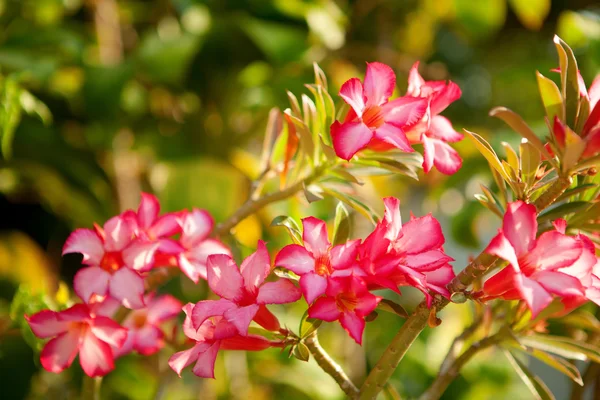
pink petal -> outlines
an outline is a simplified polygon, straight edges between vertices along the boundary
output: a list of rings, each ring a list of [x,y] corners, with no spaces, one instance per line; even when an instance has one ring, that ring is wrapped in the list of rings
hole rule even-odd
[[[87,305],[82,303],[78,303],[69,308],[62,311],[58,312],[58,319],[62,321],[71,321],[80,322],[87,321],[90,317],[90,307]]]
[[[418,71],[419,61],[416,61],[409,71],[408,82],[407,95],[414,96],[420,96],[421,87],[425,84],[424,80],[421,76]]]
[[[121,306],[121,303],[113,298],[109,297],[105,297],[101,302],[95,302],[90,305],[92,315],[93,314],[107,317],[112,318],[116,312]]]
[[[516,274],[516,280],[519,290],[530,309],[532,314],[532,318],[534,318],[546,307],[552,302],[552,296],[538,283],[534,280],[526,277],[522,274]]]
[[[593,109],[600,99],[600,75],[596,75],[596,76],[593,81],[589,88],[588,94],[590,103],[590,109]],[[585,85],[582,86],[585,87]]]
[[[528,253],[524,257],[526,264],[532,268],[539,269],[556,269],[566,267],[572,264],[581,256],[583,249],[582,242],[577,240],[573,237],[567,236],[555,231],[549,231],[540,235],[534,248]]]
[[[432,215],[427,215],[419,218],[412,219],[403,226],[401,231],[402,235],[398,240],[396,244],[399,248],[409,254],[416,254],[430,250],[437,249],[443,245],[445,241],[440,224]]]
[[[123,260],[127,266],[137,271],[143,272],[148,271],[154,267],[155,258],[155,254],[161,244],[160,242],[149,242],[135,241],[122,251]]]
[[[225,311],[224,316],[227,320],[229,322],[233,324],[241,335],[248,335],[248,328],[250,323],[256,314],[259,308],[258,304],[252,304],[247,306],[241,307],[236,307]]]
[[[579,280],[573,277],[560,272],[552,271],[541,271],[534,274],[531,278],[538,282],[544,289],[553,294],[563,297],[575,297],[584,295],[585,291]]]
[[[385,209],[384,216],[384,220],[387,225],[387,237],[392,240],[396,239],[399,235],[402,228],[402,222],[400,210],[400,202],[398,198],[392,197],[385,197],[383,201]]]
[[[443,89],[434,94],[430,103],[431,111],[432,115],[436,115],[440,113],[446,109],[451,103],[459,99],[461,95],[461,90],[457,84],[449,80],[448,83],[444,85]]]
[[[197,360],[200,353],[205,351],[212,345],[209,343],[203,342],[199,342],[191,348],[187,350],[175,353],[170,358],[168,362],[169,366],[180,376],[183,369]]]
[[[234,261],[230,256],[217,254],[208,257],[207,268],[207,272],[208,284],[213,291],[220,296],[230,300],[234,300],[243,295],[242,289],[244,285],[243,278]]]
[[[162,331],[155,326],[151,325],[146,325],[140,329],[135,332],[135,337],[133,347],[137,352],[143,355],[150,355],[156,353],[159,349],[163,347],[164,343],[162,339],[164,335]]]
[[[225,339],[221,341],[221,348],[224,350],[237,350],[254,351],[258,351],[266,349],[271,347],[272,343],[268,340],[262,336],[254,335],[242,336],[238,335],[233,337]]]
[[[513,246],[504,235],[502,231],[500,231],[497,236],[494,237],[486,249],[485,252],[489,254],[495,255],[509,262],[515,271],[519,271],[520,267],[518,260],[517,255]]]
[[[96,337],[92,332],[88,331],[82,339],[81,342],[79,356],[79,360],[82,368],[87,375],[91,377],[103,376],[114,369],[114,362],[112,350],[109,345]]]
[[[502,269],[485,281],[483,288],[484,293],[489,296],[494,297],[500,297],[506,293],[510,291],[515,289],[516,284],[515,282],[517,271],[509,266]]]
[[[221,299],[217,300],[207,300],[198,302],[193,308],[191,315],[191,320],[195,329],[199,329],[202,324],[210,317],[215,316],[223,316],[225,312],[231,309],[238,308],[235,304],[229,300],[225,299]]]
[[[340,310],[337,307],[336,303],[334,299],[330,297],[319,297],[308,309],[308,314],[310,318],[315,318],[320,319],[324,321],[331,322],[336,320],[340,318],[341,314]]]
[[[156,238],[172,236],[180,232],[181,228],[179,221],[179,217],[174,214],[165,214],[157,219],[149,229],[148,233]]]
[[[425,134],[421,135],[421,140],[423,147],[423,162],[422,166],[425,174],[429,173],[433,167],[435,162],[435,145],[433,140],[428,138]]]
[[[584,248],[582,253],[580,257],[572,264],[566,267],[558,269],[557,271],[561,272],[574,277],[578,279],[584,286],[590,286],[592,283],[592,275],[593,269],[598,259],[595,254],[593,249]]]
[[[406,152],[414,152],[414,150],[411,146],[403,130],[400,128],[390,123],[385,123],[377,129],[374,133],[374,139],[385,143]]]
[[[259,286],[263,283],[265,278],[269,275],[271,269],[269,253],[265,245],[264,241],[260,240],[259,239],[256,252],[245,258],[240,267],[240,272],[244,280],[244,284],[248,292],[255,294]]]
[[[295,244],[290,244],[281,249],[275,260],[275,265],[283,267],[297,274],[302,275],[315,270],[315,261],[312,255],[302,246]]]
[[[341,124],[337,121],[335,121],[330,128],[333,144],[333,146],[337,156],[348,161],[359,151],[365,148],[371,140],[373,136],[373,132],[365,125],[361,122],[345,122]]]
[[[207,279],[207,274],[206,265],[208,256],[215,254],[222,254],[231,256],[231,252],[227,247],[217,240],[213,239],[208,239],[202,241],[189,250],[185,255],[181,255],[178,261],[180,267],[185,274],[193,281],[197,283],[199,278]]]
[[[430,125],[430,129],[428,131],[428,135],[433,138],[441,140],[445,142],[457,142],[463,140],[463,135],[455,131],[453,127],[451,122],[445,117],[438,115],[431,117]]]
[[[364,318],[358,317],[355,313],[351,312],[346,312],[341,315],[340,320],[340,324],[359,345],[362,345],[362,338],[365,325]]]
[[[567,222],[566,220],[561,218],[554,221],[552,223],[555,229],[559,232],[563,234],[566,234]]]
[[[184,247],[189,248],[208,237],[214,226],[214,220],[210,214],[206,210],[192,209],[194,210],[183,217],[182,229],[181,242]]]
[[[430,162],[431,160],[431,152],[433,152],[433,163],[440,172],[447,175],[451,175],[457,172],[462,167],[462,160],[458,153],[453,148],[443,141],[426,136],[428,135],[423,135],[422,139],[424,147],[424,170],[425,168],[425,160],[427,160],[428,165],[427,173],[431,168]]]
[[[193,373],[198,376],[204,378],[214,378],[214,367],[219,348],[219,342],[215,342],[202,352],[198,354],[197,362],[193,369]]]
[[[43,367],[48,371],[55,373],[59,373],[70,366],[76,356],[79,349],[80,331],[78,330],[71,330],[63,333],[48,342],[44,347],[40,355],[40,361]]]
[[[135,271],[124,266],[114,273],[109,283],[109,290],[110,296],[121,301],[124,306],[131,309],[138,309],[145,306],[143,297],[144,293],[144,279]]]
[[[281,326],[276,316],[271,313],[267,307],[263,304],[261,304],[253,320],[255,322],[262,327],[270,331],[280,331]]]
[[[508,204],[503,220],[503,225],[502,230],[504,235],[514,249],[518,258],[530,251],[535,245],[535,241],[537,230],[536,210],[535,206],[520,201],[516,201]]]
[[[282,304],[295,302],[301,298],[302,294],[299,288],[294,285],[290,280],[284,279],[280,279],[277,281],[264,283],[260,288],[256,300],[258,304]]]
[[[327,280],[326,278],[315,273],[307,273],[300,278],[299,284],[303,294],[308,304],[312,304],[315,300],[317,298],[325,293],[327,286]]]
[[[412,268],[419,269],[421,272],[433,270],[440,266],[449,262],[454,260],[453,259],[440,250],[431,250],[420,253],[412,255],[406,255],[405,261],[408,266]]]
[[[354,311],[358,317],[363,317],[371,313],[378,305],[382,298],[374,295],[368,292],[366,292],[361,295],[357,297],[357,305]]]
[[[89,302],[91,297],[95,294],[100,296],[104,296],[107,294],[109,282],[112,276],[108,272],[97,266],[82,268],[75,275],[73,285],[75,293],[85,302]]]
[[[92,322],[90,326],[91,332],[94,335],[99,339],[115,347],[119,347],[122,346],[127,337],[127,329],[124,328],[116,322],[107,317],[101,316],[97,316]]]
[[[396,77],[394,71],[387,65],[377,62],[370,63],[367,63],[367,67],[364,82],[364,93],[367,99],[367,103],[370,105],[381,105],[386,102],[393,92],[396,84]]]
[[[356,114],[356,115],[360,117],[365,107],[365,99],[363,93],[363,87],[361,81],[357,78],[351,78],[343,84],[340,90],[339,94],[348,105],[350,105]]]
[[[125,221],[127,220],[119,215],[108,220],[104,225],[105,239],[104,246],[107,252],[120,251],[126,247],[131,241],[133,237],[133,230],[130,224]]]
[[[206,265],[187,258],[185,254],[181,254],[178,259],[178,264],[182,272],[191,280],[197,284],[200,278],[207,279],[207,274]]]
[[[68,330],[70,325],[69,321],[64,321],[59,319],[58,313],[50,310],[43,310],[30,316],[24,316],[36,336],[40,338],[47,338],[56,336]]]
[[[394,99],[382,106],[382,112],[386,123],[390,123],[402,128],[412,126],[416,124],[424,118],[427,112],[429,101],[425,98],[405,96]]]
[[[198,330],[194,325],[192,321],[193,315],[193,310],[195,309],[195,305],[191,303],[187,303],[182,309],[186,316],[183,323],[182,328],[184,334],[189,338],[195,340],[201,340],[198,335],[199,335]]]
[[[202,335],[202,327],[198,332],[199,336],[209,339],[217,340],[229,338],[239,335],[239,330],[237,326],[233,323],[222,317],[216,324],[215,322],[214,329],[211,334]],[[238,321],[240,325],[242,323]]]
[[[90,265],[99,265],[104,255],[104,249],[102,241],[95,231],[88,229],[77,229],[69,235],[64,245],[62,253],[63,255],[71,253],[81,253],[83,257],[82,263]]]
[[[426,276],[427,287],[431,290],[448,297],[450,294],[446,286],[454,279],[455,275],[453,268],[450,264],[446,264],[432,271],[428,271],[424,272],[425,278]]]
[[[586,139],[587,139],[587,143],[584,151],[581,158],[586,158],[591,157],[595,155],[600,152],[600,126],[596,126],[589,134]]]
[[[358,248],[360,244],[360,240],[351,240],[343,244],[337,245],[332,248],[330,252],[330,260],[331,264],[334,269],[346,269],[352,267],[356,261],[358,253]]]
[[[160,207],[158,200],[154,195],[146,193],[141,193],[141,199],[139,207],[137,213],[139,224],[142,229],[148,229],[152,224],[157,217],[159,213]]]
[[[325,222],[319,219],[312,217],[308,217],[303,219],[302,218],[303,232],[303,241],[306,249],[316,258],[327,254],[331,244],[328,238],[327,228]]]
[[[147,312],[147,319],[149,324],[158,324],[175,317],[182,311],[182,305],[180,301],[171,295],[162,295],[155,299],[148,305]]]

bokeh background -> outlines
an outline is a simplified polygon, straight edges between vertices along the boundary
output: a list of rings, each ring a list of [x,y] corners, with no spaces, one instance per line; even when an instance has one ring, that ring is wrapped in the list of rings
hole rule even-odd
[[[535,129],[544,130],[543,109],[538,97],[535,70],[545,73],[557,65],[552,36],[557,33],[574,48],[584,78],[589,83],[600,67],[600,8],[589,0],[144,0],[0,0],[0,132],[2,156],[0,166],[0,386],[2,399],[77,399],[82,375],[77,365],[59,376],[42,371],[25,328],[21,330],[22,315],[48,296],[58,299],[69,296],[68,284],[79,267],[79,256],[60,257],[61,247],[71,230],[101,222],[124,209],[137,206],[140,190],[157,194],[165,211],[196,207],[208,209],[219,222],[232,213],[246,198],[252,177],[256,176],[262,137],[271,107],[288,108],[286,92],[308,93],[303,84],[313,82],[312,62],[318,62],[329,78],[329,90],[333,96],[346,79],[364,74],[365,61],[380,61],[391,65],[398,74],[399,94],[405,90],[408,69],[418,59],[425,79],[452,79],[462,87],[463,97],[445,112],[458,129],[466,127],[485,136],[498,150],[502,141],[517,144],[519,137],[486,115],[492,106],[504,105],[520,113]],[[226,352],[218,358],[215,381],[203,380],[186,373],[181,380],[164,366],[170,351],[150,359],[130,355],[118,361],[117,370],[104,379],[103,396],[110,399],[342,399],[337,385],[312,362],[303,363],[273,349],[255,354]],[[407,177],[370,179],[359,191],[368,203],[381,210],[380,197],[387,195],[401,197],[403,216],[432,212],[442,223],[448,241],[446,251],[456,259],[455,269],[461,269],[470,255],[478,252],[500,223],[473,199],[481,183],[492,184],[486,163],[466,140],[456,147],[465,160],[462,170],[450,178],[434,172],[415,181]],[[470,319],[469,307],[447,307],[441,328],[426,331],[410,350],[391,381],[403,397],[417,396],[431,381],[452,339]],[[529,393],[499,353],[484,353],[465,367],[463,375],[447,391],[444,399],[529,399]],[[323,344],[359,383],[403,322],[398,317],[384,313],[368,326],[364,348],[357,347],[337,325],[329,324],[320,329]],[[328,200],[308,205],[300,198],[272,206],[241,223],[230,243],[240,256],[251,251],[260,237],[267,239],[272,252],[288,242],[284,232],[268,227],[275,215],[332,217],[334,203]],[[206,295],[205,284],[194,285],[185,279],[175,279],[162,289],[194,302]],[[567,378],[535,366],[558,398],[565,398],[571,388]],[[274,310],[294,330],[306,305]],[[420,301],[420,295],[408,289],[398,301],[410,309]],[[360,216],[354,216],[354,236],[363,236],[370,224]]]

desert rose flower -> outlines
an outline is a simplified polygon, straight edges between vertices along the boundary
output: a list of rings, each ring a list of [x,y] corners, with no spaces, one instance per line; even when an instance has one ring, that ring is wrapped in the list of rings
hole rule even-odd
[[[372,147],[378,150],[397,148],[407,152],[414,151],[408,141],[403,129],[418,122],[425,114],[427,106],[427,99],[406,96],[389,101],[396,85],[396,75],[390,67],[380,62],[367,63],[364,85],[358,78],[353,78],[344,83],[341,88],[339,94],[342,98],[351,108],[343,123],[335,121],[330,128],[335,152],[341,158],[349,160],[359,151],[367,147]]]
[[[302,220],[303,228],[303,246],[292,244],[284,247],[278,254],[274,264],[287,268],[300,276],[300,286],[306,301],[310,304],[318,297],[326,292],[327,278],[351,267],[356,261],[358,246],[361,240],[353,240],[343,244],[332,246],[329,240],[325,222],[313,217],[309,217]]]
[[[40,356],[42,366],[50,372],[59,373],[70,366],[78,353],[82,370],[90,377],[104,376],[114,368],[114,358],[111,346],[118,348],[122,346],[127,337],[127,330],[108,317],[93,313],[93,307],[85,304],[78,304],[70,308],[59,312],[44,310],[26,318],[34,334],[40,338],[52,338],[44,347]]]

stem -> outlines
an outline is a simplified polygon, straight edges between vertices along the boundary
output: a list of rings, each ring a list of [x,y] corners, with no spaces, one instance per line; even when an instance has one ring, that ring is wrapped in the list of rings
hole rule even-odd
[[[321,369],[332,377],[349,398],[355,398],[358,394],[358,389],[343,370],[341,366],[334,361],[325,351],[321,346],[318,340],[316,331],[304,339],[304,343],[308,348],[310,352]]]
[[[262,197],[258,199],[249,198],[238,210],[225,221],[219,224],[213,232],[213,236],[221,236],[230,232],[238,223],[267,205],[283,200],[294,195],[322,175],[328,166],[324,165],[316,169],[307,177],[284,189]]]
[[[454,361],[445,369],[441,371],[427,391],[420,396],[418,400],[438,400],[450,384],[458,375],[462,367],[474,356],[479,352],[500,342],[504,338],[504,334],[502,331],[473,344],[470,348]]]
[[[556,199],[569,188],[572,183],[572,179],[570,175],[565,176],[559,176],[557,180],[551,185],[549,189],[544,192],[534,203],[539,213],[540,212],[552,204],[553,204]]]
[[[94,378],[84,375],[83,379],[82,394],[81,398],[83,399],[96,400],[100,400],[100,392],[102,380],[102,377],[98,377]]]

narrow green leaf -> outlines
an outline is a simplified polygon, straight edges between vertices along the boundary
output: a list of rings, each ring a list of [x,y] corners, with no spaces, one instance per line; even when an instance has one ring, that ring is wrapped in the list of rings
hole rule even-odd
[[[286,91],[289,100],[291,109],[292,111],[292,115],[299,118],[302,116],[300,105],[297,98],[292,92],[288,91]]]
[[[519,147],[520,151],[521,161],[521,178],[526,184],[527,188],[531,187],[535,181],[535,180],[541,159],[541,155],[538,149],[537,149],[526,140],[523,140]]]
[[[295,281],[299,281],[300,277],[297,274],[282,267],[276,267],[273,269],[273,273],[277,276],[281,278],[290,279]]]
[[[375,225],[378,218],[376,213],[371,208],[355,197],[339,191],[330,187],[322,186],[323,190],[330,195],[348,205],[366,217]]]
[[[308,312],[305,312],[300,322],[299,329],[299,333],[301,338],[305,338],[314,332],[319,328],[323,321],[318,319],[310,318],[308,316]]]
[[[592,189],[599,187],[599,185],[589,183],[591,184],[583,184],[565,191],[562,195],[557,198],[556,202],[560,202],[560,201],[568,199],[578,194],[580,194]]]
[[[554,39],[555,45],[559,54],[559,58],[561,61],[561,80],[563,84],[563,95],[565,106],[565,119],[568,126],[575,127],[579,104],[580,95],[578,75],[579,73],[576,59],[572,50],[565,42],[556,35],[555,34]]]
[[[327,79],[325,74],[318,64],[314,61],[313,66],[315,77],[315,83],[320,86],[324,88],[323,89],[327,90],[328,86],[327,85]]]
[[[471,140],[472,140],[476,147],[480,152],[486,159],[492,168],[495,169],[506,182],[510,182],[510,177],[504,169],[498,157],[493,149],[489,143],[479,135],[473,132],[464,129],[464,131]]]
[[[350,233],[350,217],[348,211],[344,206],[342,202],[338,202],[336,207],[334,223],[332,244],[336,245],[344,243],[348,240]]]
[[[280,226],[286,228],[293,242],[297,244],[303,244],[302,235],[301,231],[298,225],[295,220],[288,216],[282,215],[274,218],[270,225],[274,227]]]
[[[519,340],[524,345],[552,353],[564,357],[568,359],[585,360],[589,359],[595,362],[600,362],[600,348],[587,343],[574,340],[569,338],[556,336],[536,334],[528,336],[520,337]]]
[[[260,164],[260,172],[264,171],[268,169],[276,140],[280,133],[283,127],[283,121],[281,111],[275,107],[270,110],[264,138]]]
[[[554,82],[537,71],[536,72],[538,86],[541,98],[545,108],[547,117],[550,122],[554,121],[554,117],[557,116],[562,121],[564,121],[564,105],[560,90]]]
[[[296,358],[301,361],[307,362],[309,360],[310,356],[310,352],[308,348],[304,343],[300,342],[293,346],[292,353],[292,355]]]
[[[586,210],[593,205],[592,203],[580,201],[575,201],[573,202],[565,203],[546,211],[539,215],[538,220],[539,222],[552,221],[566,216],[574,213],[578,213]]]
[[[576,366],[569,362],[561,358],[553,356],[544,351],[538,349],[532,348],[527,348],[524,352],[521,347],[517,347],[522,353],[527,354],[534,357],[549,366],[559,371],[567,376],[579,385],[583,385],[582,377],[579,371]]]
[[[590,330],[594,332],[600,332],[600,321],[591,313],[587,311],[583,310],[577,310],[564,316],[557,320],[561,323],[586,330]]]
[[[534,396],[536,400],[556,400],[554,396],[548,388],[539,377],[534,374],[520,361],[511,354],[508,350],[504,350],[504,353],[515,370]]]
[[[515,171],[519,171],[520,169],[520,165],[519,158],[517,154],[510,144],[506,142],[501,142],[502,146],[504,147],[507,159],[507,161],[510,165]]]

